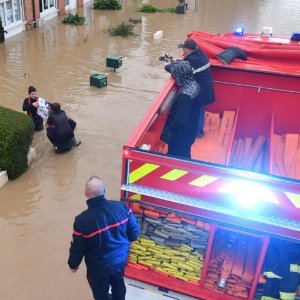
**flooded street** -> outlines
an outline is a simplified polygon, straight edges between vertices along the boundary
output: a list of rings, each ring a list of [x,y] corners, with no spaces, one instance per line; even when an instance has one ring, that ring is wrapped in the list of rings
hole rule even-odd
[[[261,33],[262,26],[272,26],[274,36],[290,36],[292,32],[299,31],[300,0],[226,0],[190,0],[188,13],[184,15],[167,13],[143,14],[136,12],[140,4],[147,1],[123,0],[123,8],[119,11],[99,11],[86,7],[78,9],[79,14],[87,18],[86,25],[74,26],[62,24],[62,18],[51,19],[43,27],[19,34],[0,44],[0,105],[20,111],[29,85],[35,86],[39,96],[51,102],[59,102],[68,115],[77,122],[76,138],[83,140],[79,148],[62,155],[56,155],[44,131],[35,133],[33,145],[36,149],[37,155],[26,173],[14,181],[9,181],[0,191],[0,300],[71,300],[93,299],[85,277],[85,266],[83,262],[77,274],[70,273],[67,261],[74,217],[86,207],[84,195],[84,183],[91,174],[100,175],[106,184],[107,198],[118,199],[120,186],[122,147],[169,77],[158,59],[165,52],[179,58],[181,51],[176,47],[191,30],[198,30],[219,33],[231,32],[236,25],[243,25],[247,32]],[[116,26],[130,18],[142,20],[135,28],[136,35],[126,38],[109,36],[105,31],[109,26]],[[89,85],[89,75],[100,72],[107,74],[108,86],[100,89]],[[107,55],[123,56],[123,66],[115,72],[106,67]],[[175,7],[179,2],[173,0],[157,0],[148,2],[159,8]],[[163,30],[163,39],[153,40],[153,34],[159,30]],[[24,77],[26,71],[30,76]]]

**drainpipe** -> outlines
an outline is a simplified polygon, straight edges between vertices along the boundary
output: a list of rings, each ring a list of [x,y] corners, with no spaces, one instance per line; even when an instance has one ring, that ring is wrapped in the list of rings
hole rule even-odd
[[[36,19],[35,4],[35,0],[32,0],[33,14],[33,18],[34,28],[36,28]]]

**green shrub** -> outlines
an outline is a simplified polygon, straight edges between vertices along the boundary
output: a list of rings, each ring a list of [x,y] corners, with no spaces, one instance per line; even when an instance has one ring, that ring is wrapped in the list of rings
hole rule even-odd
[[[65,17],[63,21],[62,22],[67,24],[82,25],[83,25],[86,19],[85,17],[80,17],[77,13],[74,15],[70,14],[66,16]]]
[[[147,4],[145,5],[144,5],[137,10],[138,12],[151,13],[162,12],[166,12],[175,13],[176,9],[174,8],[172,8],[160,9],[148,4]]]
[[[32,143],[34,132],[34,125],[32,119],[28,116],[20,112],[5,108],[0,106],[0,170],[7,170],[8,175],[9,179],[15,179],[28,169],[28,165],[27,156],[29,149],[30,144]]]
[[[139,7],[138,12],[142,12],[151,13],[159,12],[160,10],[157,8],[151,5],[145,4],[147,5],[143,5],[140,9]]]
[[[121,4],[119,0],[95,0],[94,5],[93,3],[93,7],[94,9],[109,10],[117,10],[121,9]]]
[[[135,25],[130,23],[122,22],[119,26],[115,27],[110,26],[107,31],[109,32],[111,36],[121,36],[126,37],[129,35],[133,35],[134,33],[134,29]]]

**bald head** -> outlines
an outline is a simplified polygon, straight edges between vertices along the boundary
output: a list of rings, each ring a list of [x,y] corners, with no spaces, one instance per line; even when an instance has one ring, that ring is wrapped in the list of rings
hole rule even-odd
[[[103,182],[99,177],[95,176],[91,176],[88,180],[85,185],[85,195],[88,199],[96,197],[102,195],[104,195],[105,191],[104,183]]]

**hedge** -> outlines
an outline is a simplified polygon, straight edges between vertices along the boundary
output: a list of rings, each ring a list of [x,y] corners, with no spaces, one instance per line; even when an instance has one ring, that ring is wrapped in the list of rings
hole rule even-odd
[[[27,155],[31,144],[33,139],[34,131],[34,125],[32,119],[28,116],[23,113],[8,109],[0,106],[0,170],[7,170],[9,180],[10,179],[15,179],[27,170],[28,166]]]

